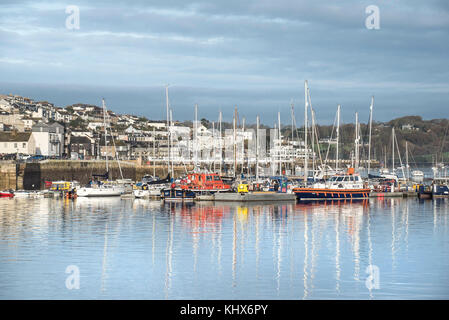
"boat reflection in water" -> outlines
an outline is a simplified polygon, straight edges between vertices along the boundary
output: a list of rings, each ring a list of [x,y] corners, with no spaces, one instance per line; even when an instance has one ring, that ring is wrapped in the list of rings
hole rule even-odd
[[[73,201],[61,199],[0,199],[0,287],[8,287],[9,291],[0,291],[0,298],[22,298],[189,299],[389,299],[449,298],[449,281],[444,281],[449,265],[447,246],[449,199],[425,201],[398,198],[308,203],[256,204],[197,202],[188,203],[108,198],[79,198]],[[67,275],[63,272],[68,265],[78,265],[82,274],[80,290],[66,290],[64,283]],[[379,287],[367,286],[369,266],[377,266],[380,276]]]

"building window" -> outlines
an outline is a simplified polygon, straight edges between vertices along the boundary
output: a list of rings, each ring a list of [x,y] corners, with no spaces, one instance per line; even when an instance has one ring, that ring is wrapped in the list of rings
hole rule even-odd
[[[17,148],[17,143],[14,143],[14,148]]]
[[[23,143],[22,146],[24,148],[26,148],[26,143]]]

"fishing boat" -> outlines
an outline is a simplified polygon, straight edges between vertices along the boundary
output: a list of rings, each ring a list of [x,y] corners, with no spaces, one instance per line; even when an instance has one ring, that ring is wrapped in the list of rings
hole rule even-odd
[[[349,168],[346,174],[339,174],[332,176],[328,181],[315,183],[310,187],[305,187],[293,188],[292,192],[296,194],[297,200],[301,201],[316,200],[343,200],[368,199],[369,197],[370,189],[365,187],[362,179],[359,174],[354,173],[354,168]]]

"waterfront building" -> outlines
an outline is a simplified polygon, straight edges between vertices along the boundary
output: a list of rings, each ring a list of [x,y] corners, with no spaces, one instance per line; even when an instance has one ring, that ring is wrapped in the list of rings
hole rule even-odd
[[[11,132],[0,132],[0,154],[11,154],[15,153],[24,154],[34,154],[35,146],[33,137],[30,132],[19,132],[13,131]]]
[[[48,124],[42,123],[38,123],[32,127],[32,132],[35,142],[35,155],[52,156],[62,156],[64,149],[64,127],[57,123]]]

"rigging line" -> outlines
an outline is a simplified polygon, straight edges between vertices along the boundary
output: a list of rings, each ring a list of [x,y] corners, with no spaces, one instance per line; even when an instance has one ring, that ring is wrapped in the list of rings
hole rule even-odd
[[[337,113],[335,116],[333,125],[330,137],[329,138],[328,146],[326,154],[325,162],[327,162],[330,149],[330,144],[331,144],[330,142],[332,139],[335,128],[335,126],[337,119]]]
[[[121,177],[121,179],[123,179],[123,175],[120,163],[120,160],[118,159],[118,155],[116,146],[114,138],[112,135],[112,130],[110,126],[107,126],[108,129],[109,127],[110,136],[111,134],[111,139],[113,142],[114,147],[115,155],[118,165]],[[108,120],[108,124],[109,123],[111,122],[110,117],[108,112],[106,112],[106,116]],[[107,132],[107,129],[106,130]]]
[[[307,88],[307,96],[311,112],[312,122],[313,124],[311,132],[311,137],[312,145],[313,147],[314,136],[314,134],[316,138],[316,122],[315,111],[312,106],[311,96],[310,94],[310,90],[311,89]],[[321,157],[319,141],[317,140],[316,142],[317,146],[318,154],[319,152],[319,157],[321,165],[322,165],[322,161]],[[313,153],[313,159],[315,159],[315,155]],[[315,152],[315,150],[312,151]]]
[[[440,152],[441,158],[441,162],[443,162],[443,151],[445,143],[445,141],[449,127],[449,121],[447,127],[446,125],[445,133],[442,140],[441,145]]]

